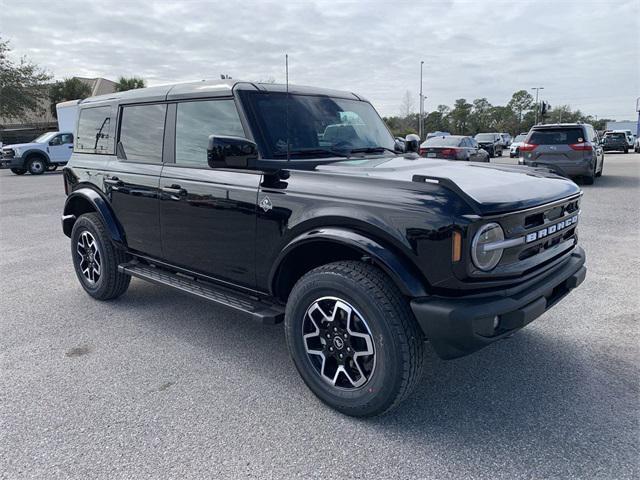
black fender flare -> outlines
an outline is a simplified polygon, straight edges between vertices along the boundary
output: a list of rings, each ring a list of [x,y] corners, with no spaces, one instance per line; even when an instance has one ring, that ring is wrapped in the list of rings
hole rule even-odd
[[[44,158],[47,164],[51,163],[50,162],[50,158],[47,152],[43,150],[37,149],[31,149],[27,150],[21,154],[21,158],[23,159],[23,163],[26,169],[26,163],[28,158],[33,155],[38,155]]]
[[[62,219],[63,232],[69,237],[71,236],[71,231],[76,220],[79,215],[77,205],[87,202],[91,205],[92,209],[100,215],[113,241],[122,245],[126,245],[124,232],[109,204],[100,194],[93,189],[88,187],[82,187],[70,193],[65,202]],[[83,209],[80,213],[86,213]]]
[[[321,227],[306,232],[296,237],[283,248],[273,265],[269,275],[269,285],[273,291],[281,265],[290,253],[303,245],[319,240],[337,243],[351,247],[362,252],[363,257],[369,257],[372,262],[388,274],[404,295],[411,297],[423,297],[428,295],[425,289],[425,284],[420,275],[408,260],[397,254],[377,241],[360,233],[348,229],[337,227]]]

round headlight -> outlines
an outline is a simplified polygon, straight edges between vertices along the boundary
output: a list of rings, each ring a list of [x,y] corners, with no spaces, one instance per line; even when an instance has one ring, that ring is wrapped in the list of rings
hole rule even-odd
[[[498,263],[503,255],[503,248],[485,248],[490,244],[504,240],[504,232],[498,223],[490,223],[481,227],[474,237],[472,244],[472,259],[477,268],[484,271],[492,270]]]

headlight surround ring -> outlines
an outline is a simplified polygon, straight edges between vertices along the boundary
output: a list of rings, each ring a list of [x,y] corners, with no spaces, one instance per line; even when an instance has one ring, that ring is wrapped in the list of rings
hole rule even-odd
[[[474,265],[482,271],[487,272],[493,270],[497,265],[502,257],[504,249],[502,248],[486,252],[482,249],[483,245],[496,242],[500,242],[504,240],[504,232],[502,228],[498,223],[492,222],[482,226],[474,236],[471,247],[471,254]]]

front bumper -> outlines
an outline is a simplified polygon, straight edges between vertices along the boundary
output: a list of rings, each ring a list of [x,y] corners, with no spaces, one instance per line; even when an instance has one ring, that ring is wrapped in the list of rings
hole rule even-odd
[[[15,157],[0,157],[0,169],[19,168],[23,168],[24,162],[22,157],[17,156]]]
[[[566,262],[543,278],[535,279],[524,288],[518,287],[502,291],[468,297],[455,298],[434,296],[411,300],[411,308],[425,335],[441,358],[450,359],[464,356],[480,349],[502,338],[523,327],[544,313],[585,280],[586,272],[585,253],[582,248],[576,247]],[[497,328],[493,328],[497,317]]]

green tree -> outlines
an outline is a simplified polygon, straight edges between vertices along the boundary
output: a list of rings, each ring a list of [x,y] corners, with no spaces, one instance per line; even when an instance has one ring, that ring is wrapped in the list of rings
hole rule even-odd
[[[470,117],[470,127],[473,134],[483,131],[487,131],[490,125],[491,119],[492,106],[485,97],[473,100],[473,108]]]
[[[517,129],[517,114],[508,106],[496,106],[491,108],[491,119],[490,126],[493,131],[500,132],[515,132]]]
[[[58,103],[70,100],[83,99],[91,95],[91,89],[88,84],[85,83],[79,79],[74,77],[75,78],[67,78],[62,81],[55,82],[50,88],[49,96],[50,100],[50,106],[52,114],[57,118],[56,105]]]
[[[464,135],[468,134],[470,130],[470,123],[469,125],[471,110],[472,112],[473,105],[469,103],[463,98],[455,100],[454,107],[449,115],[451,121],[451,125],[454,131],[450,133]]]
[[[17,63],[9,59],[10,48],[9,42],[0,38],[0,118],[16,119],[24,119],[28,113],[35,112],[45,113],[46,109],[41,107],[43,98],[45,101],[49,92],[46,83],[52,76],[35,64],[22,57]]]
[[[437,110],[432,112],[430,112],[426,115],[424,124],[425,132],[445,131],[449,131],[450,129],[449,119],[450,109],[447,105],[438,105]]]
[[[121,76],[115,86],[115,90],[119,92],[135,89],[141,88],[145,88],[147,86],[143,78],[137,77],[125,77]]]
[[[507,106],[517,115],[517,122],[516,131],[522,131],[522,127],[523,117],[525,113],[531,110],[534,106],[534,97],[530,93],[525,90],[519,90],[514,93]]]

